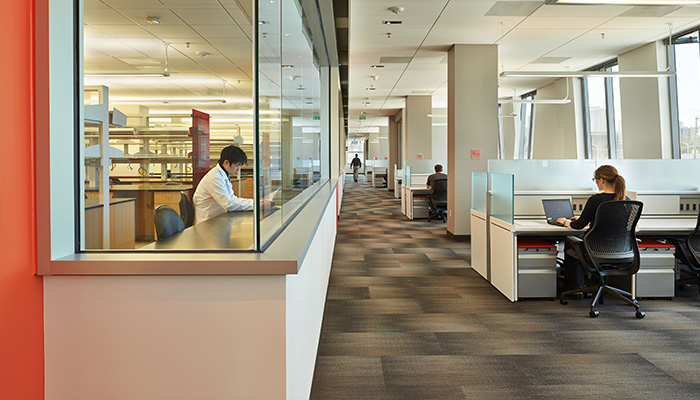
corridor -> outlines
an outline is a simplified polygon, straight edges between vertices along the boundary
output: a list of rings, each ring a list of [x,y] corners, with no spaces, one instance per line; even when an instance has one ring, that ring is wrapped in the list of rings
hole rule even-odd
[[[695,286],[683,291],[673,300],[644,300],[640,302],[648,317],[642,320],[635,319],[633,309],[610,300],[600,307],[601,315],[597,320],[588,317],[588,300],[571,301],[567,307],[550,300],[531,300],[512,303],[469,267],[470,244],[447,236],[445,223],[421,220],[409,221],[400,213],[400,200],[394,199],[386,189],[375,189],[363,182],[353,183],[351,178],[346,184],[311,397],[315,400],[348,399],[552,399],[629,398],[648,399],[671,398],[697,398],[700,388],[700,300]]]

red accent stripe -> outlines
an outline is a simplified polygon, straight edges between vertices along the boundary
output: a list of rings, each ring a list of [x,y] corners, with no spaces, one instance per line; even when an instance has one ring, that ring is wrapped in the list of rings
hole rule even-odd
[[[0,129],[0,181],[3,188],[0,193],[0,232],[4,232],[0,241],[0,399],[44,399],[43,279],[33,273],[37,266],[37,237],[36,152],[37,116],[35,86],[36,73],[35,44],[35,24],[41,24],[41,20],[35,21],[38,9],[42,9],[47,2],[35,4],[33,0],[4,1],[0,15],[0,54],[11,55],[3,58],[0,68],[0,107],[6,116]],[[49,115],[41,115],[45,120]]]

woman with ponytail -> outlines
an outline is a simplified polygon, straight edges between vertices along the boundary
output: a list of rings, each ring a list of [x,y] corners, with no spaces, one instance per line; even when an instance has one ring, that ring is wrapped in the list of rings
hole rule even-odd
[[[592,196],[588,199],[580,216],[569,219],[561,218],[558,221],[568,227],[575,229],[582,229],[589,224],[593,224],[596,212],[599,205],[605,201],[620,200],[626,200],[625,192],[626,188],[624,178],[619,175],[615,167],[608,165],[604,165],[595,170],[594,179],[600,192]],[[574,289],[586,286],[582,267],[576,258],[565,255],[564,268],[568,283],[569,289]]]

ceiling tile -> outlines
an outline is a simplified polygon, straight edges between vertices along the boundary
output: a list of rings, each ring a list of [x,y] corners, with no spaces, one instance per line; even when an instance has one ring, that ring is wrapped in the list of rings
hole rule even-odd
[[[529,15],[537,9],[543,6],[542,1],[498,1],[484,14],[487,16],[525,16]]]

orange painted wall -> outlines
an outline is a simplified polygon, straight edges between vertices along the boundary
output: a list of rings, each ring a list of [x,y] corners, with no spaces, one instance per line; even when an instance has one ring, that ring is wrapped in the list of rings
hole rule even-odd
[[[34,275],[36,264],[36,219],[34,145],[36,130],[34,119],[34,0],[13,0],[3,1],[0,13],[0,112],[3,116],[0,122],[0,400],[43,399],[44,395],[43,283],[42,278]]]

